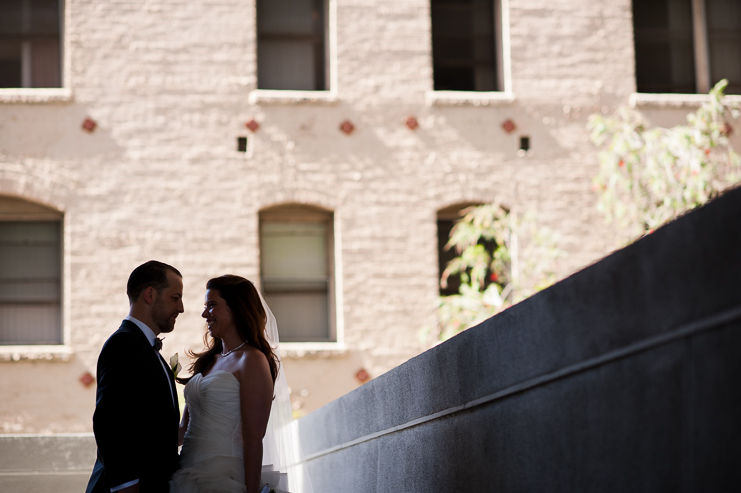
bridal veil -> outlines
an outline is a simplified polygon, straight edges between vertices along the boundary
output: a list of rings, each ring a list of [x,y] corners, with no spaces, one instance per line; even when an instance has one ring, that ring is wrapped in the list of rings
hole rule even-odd
[[[287,484],[279,486],[282,490],[284,486],[291,493],[313,493],[313,491],[300,441],[298,423],[293,417],[287,382],[279,350],[279,338],[277,322],[261,293],[257,290],[266,314],[266,337],[274,351],[280,363],[279,371],[274,387],[274,398],[263,444],[263,469],[270,465],[276,471],[286,474],[283,478],[287,480]]]

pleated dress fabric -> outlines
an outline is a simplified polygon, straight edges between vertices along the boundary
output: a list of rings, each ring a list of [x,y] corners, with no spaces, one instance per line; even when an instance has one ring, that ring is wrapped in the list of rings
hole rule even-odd
[[[190,416],[189,422],[180,456],[180,468],[174,475],[170,485],[170,493],[241,493],[245,491],[244,476],[243,449],[239,392],[241,387],[236,377],[230,372],[216,371],[204,376],[197,374],[186,385],[184,393]]]

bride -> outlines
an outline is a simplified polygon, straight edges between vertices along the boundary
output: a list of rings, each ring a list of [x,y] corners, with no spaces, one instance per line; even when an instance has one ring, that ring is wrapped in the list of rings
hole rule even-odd
[[[170,493],[264,493],[271,492],[312,493],[305,465],[301,460],[296,423],[292,419],[287,386],[278,351],[278,334],[275,319],[261,295],[250,281],[239,276],[225,275],[208,281],[203,314],[209,331],[204,335],[205,351],[193,355],[196,359],[190,368],[194,376],[179,381],[187,384],[184,392],[186,405],[180,426],[179,440],[181,445],[180,468],[174,475],[170,485]]]

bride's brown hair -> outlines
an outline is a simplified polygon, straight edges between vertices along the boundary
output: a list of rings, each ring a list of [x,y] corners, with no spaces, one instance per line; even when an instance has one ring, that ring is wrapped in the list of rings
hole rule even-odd
[[[277,377],[279,366],[278,358],[266,338],[265,333],[267,317],[257,290],[251,281],[236,275],[225,275],[208,280],[206,288],[210,290],[216,290],[226,302],[232,314],[239,335],[243,341],[261,351],[267,358],[270,368],[272,379],[274,384]],[[201,373],[210,367],[215,359],[216,355],[223,351],[221,339],[211,337],[207,331],[204,336],[205,351],[198,353],[188,350],[188,354],[196,360],[188,367],[193,375]],[[193,376],[177,380],[182,384],[186,384]]]

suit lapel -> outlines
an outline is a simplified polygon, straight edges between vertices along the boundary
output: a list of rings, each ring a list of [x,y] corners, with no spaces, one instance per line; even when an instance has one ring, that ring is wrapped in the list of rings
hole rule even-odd
[[[155,368],[151,369],[155,375],[158,375],[156,379],[161,382],[161,386],[164,386],[171,397],[170,401],[179,415],[179,409],[177,396],[175,390],[175,383],[171,371],[169,371],[169,366],[159,352],[154,349],[145,335],[134,323],[128,320],[124,320],[121,325],[121,329],[125,329],[138,335],[139,340],[143,346],[145,352]],[[165,369],[167,369],[167,373],[165,375]],[[161,367],[164,363],[164,369]],[[169,384],[167,380],[169,377]]]

